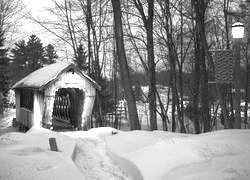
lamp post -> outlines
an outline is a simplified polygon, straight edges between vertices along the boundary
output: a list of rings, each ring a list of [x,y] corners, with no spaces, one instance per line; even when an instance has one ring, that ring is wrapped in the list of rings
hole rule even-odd
[[[239,129],[241,128],[241,112],[240,101],[241,97],[240,92],[240,44],[244,34],[244,26],[242,23],[238,22],[237,22],[232,25],[232,35],[234,40],[233,43],[233,52],[235,60],[235,64],[234,81],[235,94],[234,97],[235,115],[235,119],[234,128]]]

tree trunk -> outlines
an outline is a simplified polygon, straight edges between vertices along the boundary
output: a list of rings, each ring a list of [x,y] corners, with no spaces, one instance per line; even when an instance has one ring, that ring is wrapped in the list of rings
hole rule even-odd
[[[156,107],[156,85],[155,70],[154,51],[153,32],[153,26],[154,6],[154,1],[152,0],[150,1],[148,1],[148,18],[146,26],[147,32],[147,49],[148,57],[149,83],[149,96],[148,94],[149,101],[150,121],[150,129],[153,130],[157,130],[157,126]]]
[[[200,70],[199,59],[196,59],[195,61],[195,65],[193,75],[193,98],[192,102],[193,114],[193,118],[194,122],[195,132],[197,134],[201,133],[200,130],[199,111],[199,93],[200,79],[199,81],[200,75]],[[197,50],[195,50],[195,54],[197,57]]]
[[[4,97],[2,92],[0,92],[0,115],[3,115],[4,111],[4,106],[3,108],[4,102],[3,104],[4,100]]]
[[[154,0],[147,1],[148,10],[147,15],[145,14],[143,5],[141,1],[139,0],[133,0],[133,2],[135,6],[139,12],[141,16],[141,18],[143,22],[144,28],[146,29],[147,43],[147,47],[148,69],[147,73],[148,73],[149,90],[148,97],[149,102],[150,122],[150,129],[153,130],[157,130],[157,126],[156,107],[156,83],[155,70],[154,51],[153,32],[153,27],[154,7]]]
[[[181,113],[180,115],[183,122],[184,128],[185,131],[184,118],[184,108],[183,95],[184,97],[183,92],[183,65],[184,61],[183,50],[183,42],[184,44],[183,35],[184,37],[183,31],[183,27],[184,23],[183,18],[183,1],[181,1],[181,40],[180,44],[181,52],[181,57],[179,69],[179,81],[180,93]]]
[[[115,104],[114,116],[115,116],[114,124],[114,128],[118,129],[118,121],[117,106],[116,107],[117,99],[117,60],[115,52],[115,48],[114,50],[113,55],[114,56],[113,67],[113,96]]]
[[[204,123],[204,131],[206,132],[211,130],[211,125],[209,111],[208,89],[208,76],[206,68],[206,44],[205,23],[205,13],[208,1],[204,0],[192,0],[192,4],[194,9],[195,25],[195,62],[196,72],[198,77],[194,77],[198,79],[196,79],[196,90],[201,91],[201,112],[202,116],[201,116]],[[199,85],[198,81],[200,80],[200,87],[201,85],[200,90],[198,85]],[[198,108],[197,103],[197,101],[195,105],[196,107],[194,108]],[[196,121],[198,120],[196,115]]]
[[[171,116],[172,114],[171,120],[172,118],[171,122],[172,120],[172,132],[175,132],[176,130],[176,124],[175,115],[176,105],[175,101],[176,103],[175,98],[175,94],[173,88],[171,88],[172,94],[172,109]]]
[[[131,80],[128,67],[125,51],[124,46],[123,33],[121,17],[121,13],[120,0],[111,0],[114,14],[115,30],[115,35],[117,51],[118,61],[120,68],[120,72],[122,83],[125,93],[125,97],[127,101],[128,105],[128,109],[130,125],[131,130],[136,130],[140,129],[140,126],[137,111],[135,98],[133,93]]]
[[[201,43],[200,55],[201,61],[201,99],[202,115],[202,119],[204,123],[204,132],[212,131],[211,130],[211,124],[209,111],[210,111],[209,103],[208,84],[208,74],[206,66],[206,44],[205,25],[205,7],[203,7],[203,16],[199,16],[200,18],[199,17],[200,22],[198,23],[200,31],[200,38],[199,42]]]
[[[224,128],[226,129],[230,128],[229,119],[230,119],[229,116],[229,112],[227,106],[227,88],[226,86],[228,85],[224,84],[218,85],[219,86],[218,89],[219,93],[220,91],[220,103],[221,109],[222,119],[224,124]]]
[[[160,113],[159,113],[162,119],[162,121],[163,131],[167,131],[168,130],[167,119],[167,114],[166,114],[164,106],[162,102],[159,94],[158,91],[156,93],[159,103],[161,111]]]
[[[206,66],[204,60],[205,62],[205,57],[204,55],[204,59],[202,63],[201,74],[201,97],[202,113],[202,117],[204,124],[204,132],[208,132],[211,131],[211,124],[209,110],[209,104],[208,83],[208,75],[206,70]]]
[[[88,48],[88,74],[90,75],[92,71],[92,70],[91,66],[93,58],[92,48],[91,39],[91,0],[87,0],[87,9],[86,16],[87,32]]]
[[[195,133],[198,134],[200,133],[200,122],[199,117],[200,119],[199,106],[199,100],[200,88],[199,90],[200,84],[200,74],[201,74],[200,70],[200,66],[199,49],[200,49],[198,39],[199,33],[195,27],[194,28],[194,37],[195,35],[194,41],[195,59],[194,63],[193,80],[193,95],[192,100],[193,118],[195,130]]]

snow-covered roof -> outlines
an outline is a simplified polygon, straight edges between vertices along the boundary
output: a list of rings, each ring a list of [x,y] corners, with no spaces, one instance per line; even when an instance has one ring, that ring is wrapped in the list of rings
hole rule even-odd
[[[59,75],[66,71],[70,70],[72,67],[75,71],[79,72],[80,75],[84,77],[93,84],[93,85],[96,89],[100,89],[101,87],[92,79],[84,73],[79,70],[74,64],[66,62],[56,62],[58,63],[51,64],[37,70],[31,73],[13,85],[12,89],[23,88],[31,88],[38,89],[42,90],[45,86],[59,77]]]

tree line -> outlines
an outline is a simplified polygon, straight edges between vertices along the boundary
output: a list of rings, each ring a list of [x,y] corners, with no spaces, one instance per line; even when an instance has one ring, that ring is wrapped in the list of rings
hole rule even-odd
[[[13,48],[9,49],[5,48],[4,43],[5,38],[4,37],[4,32],[0,30],[0,78],[1,90],[0,88],[1,96],[1,113],[3,113],[3,107],[7,105],[8,101],[7,97],[8,95],[8,91],[14,83],[21,79],[30,73],[46,65],[54,63],[58,57],[58,56],[53,45],[49,44],[44,47],[41,41],[36,35],[31,35],[28,40],[27,43],[23,40],[16,42]]]
[[[214,81],[214,60],[211,50],[216,49],[232,49],[232,39],[230,35],[230,27],[233,21],[241,20],[248,23],[247,18],[242,16],[232,16],[229,12],[230,8],[237,8],[243,12],[247,12],[250,5],[246,3],[239,5],[239,1],[219,0],[153,0],[149,1],[143,0],[65,0],[61,1],[52,0],[53,6],[46,10],[53,18],[47,19],[37,19],[30,14],[28,17],[52,34],[58,41],[65,45],[65,53],[71,52],[71,58],[79,67],[86,72],[103,87],[103,91],[97,93],[95,111],[97,121],[96,126],[102,126],[107,99],[112,99],[113,106],[118,100],[117,86],[121,85],[124,90],[124,95],[119,97],[125,97],[128,104],[129,117],[131,129],[140,129],[136,105],[136,98],[133,90],[135,86],[139,87],[142,79],[149,88],[147,99],[149,105],[150,123],[150,130],[157,130],[157,116],[161,117],[164,130],[179,131],[183,133],[187,132],[185,118],[187,114],[191,119],[196,133],[207,132],[213,129],[215,117],[220,107],[221,111],[220,119],[224,120],[225,128],[235,128],[233,84],[219,84]],[[249,92],[248,79],[249,66],[247,62],[249,55],[249,39],[242,42],[241,65],[243,69],[241,83],[246,92]],[[170,106],[163,101],[157,89],[157,83],[164,81],[168,88],[167,95],[172,97]],[[25,67],[38,68],[49,62],[48,57],[35,63],[26,57]],[[186,94],[189,98],[188,108],[183,107]],[[168,122],[168,115],[169,108],[171,108],[171,127]],[[245,113],[244,122],[247,127],[247,113]],[[246,102],[248,93],[244,95]],[[166,72],[159,76],[160,72]]]
[[[18,41],[10,51],[10,60],[9,67],[12,73],[10,73],[12,84],[18,80],[19,80],[28,74],[46,65],[54,63],[58,57],[58,56],[53,45],[49,44],[46,46],[44,46],[39,38],[35,35],[31,35],[26,43],[25,40]]]

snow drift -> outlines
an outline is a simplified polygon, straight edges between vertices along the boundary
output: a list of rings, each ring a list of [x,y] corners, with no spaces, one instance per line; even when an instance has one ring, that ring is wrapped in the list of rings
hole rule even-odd
[[[250,130],[224,130],[198,135],[193,135],[173,133],[160,131],[135,131],[125,132],[116,130],[112,128],[96,128],[88,131],[68,132],[54,132],[41,128],[33,128],[26,133],[16,133],[18,132],[7,133],[0,136],[0,179],[60,179],[85,179],[89,180],[94,179],[133,179],[138,180],[143,179],[148,180],[175,179],[173,180],[184,179],[190,180],[197,179],[237,179],[245,180],[250,179],[250,143],[249,145],[250,134]],[[50,151],[48,140],[51,137],[55,137],[59,148],[59,152]]]

